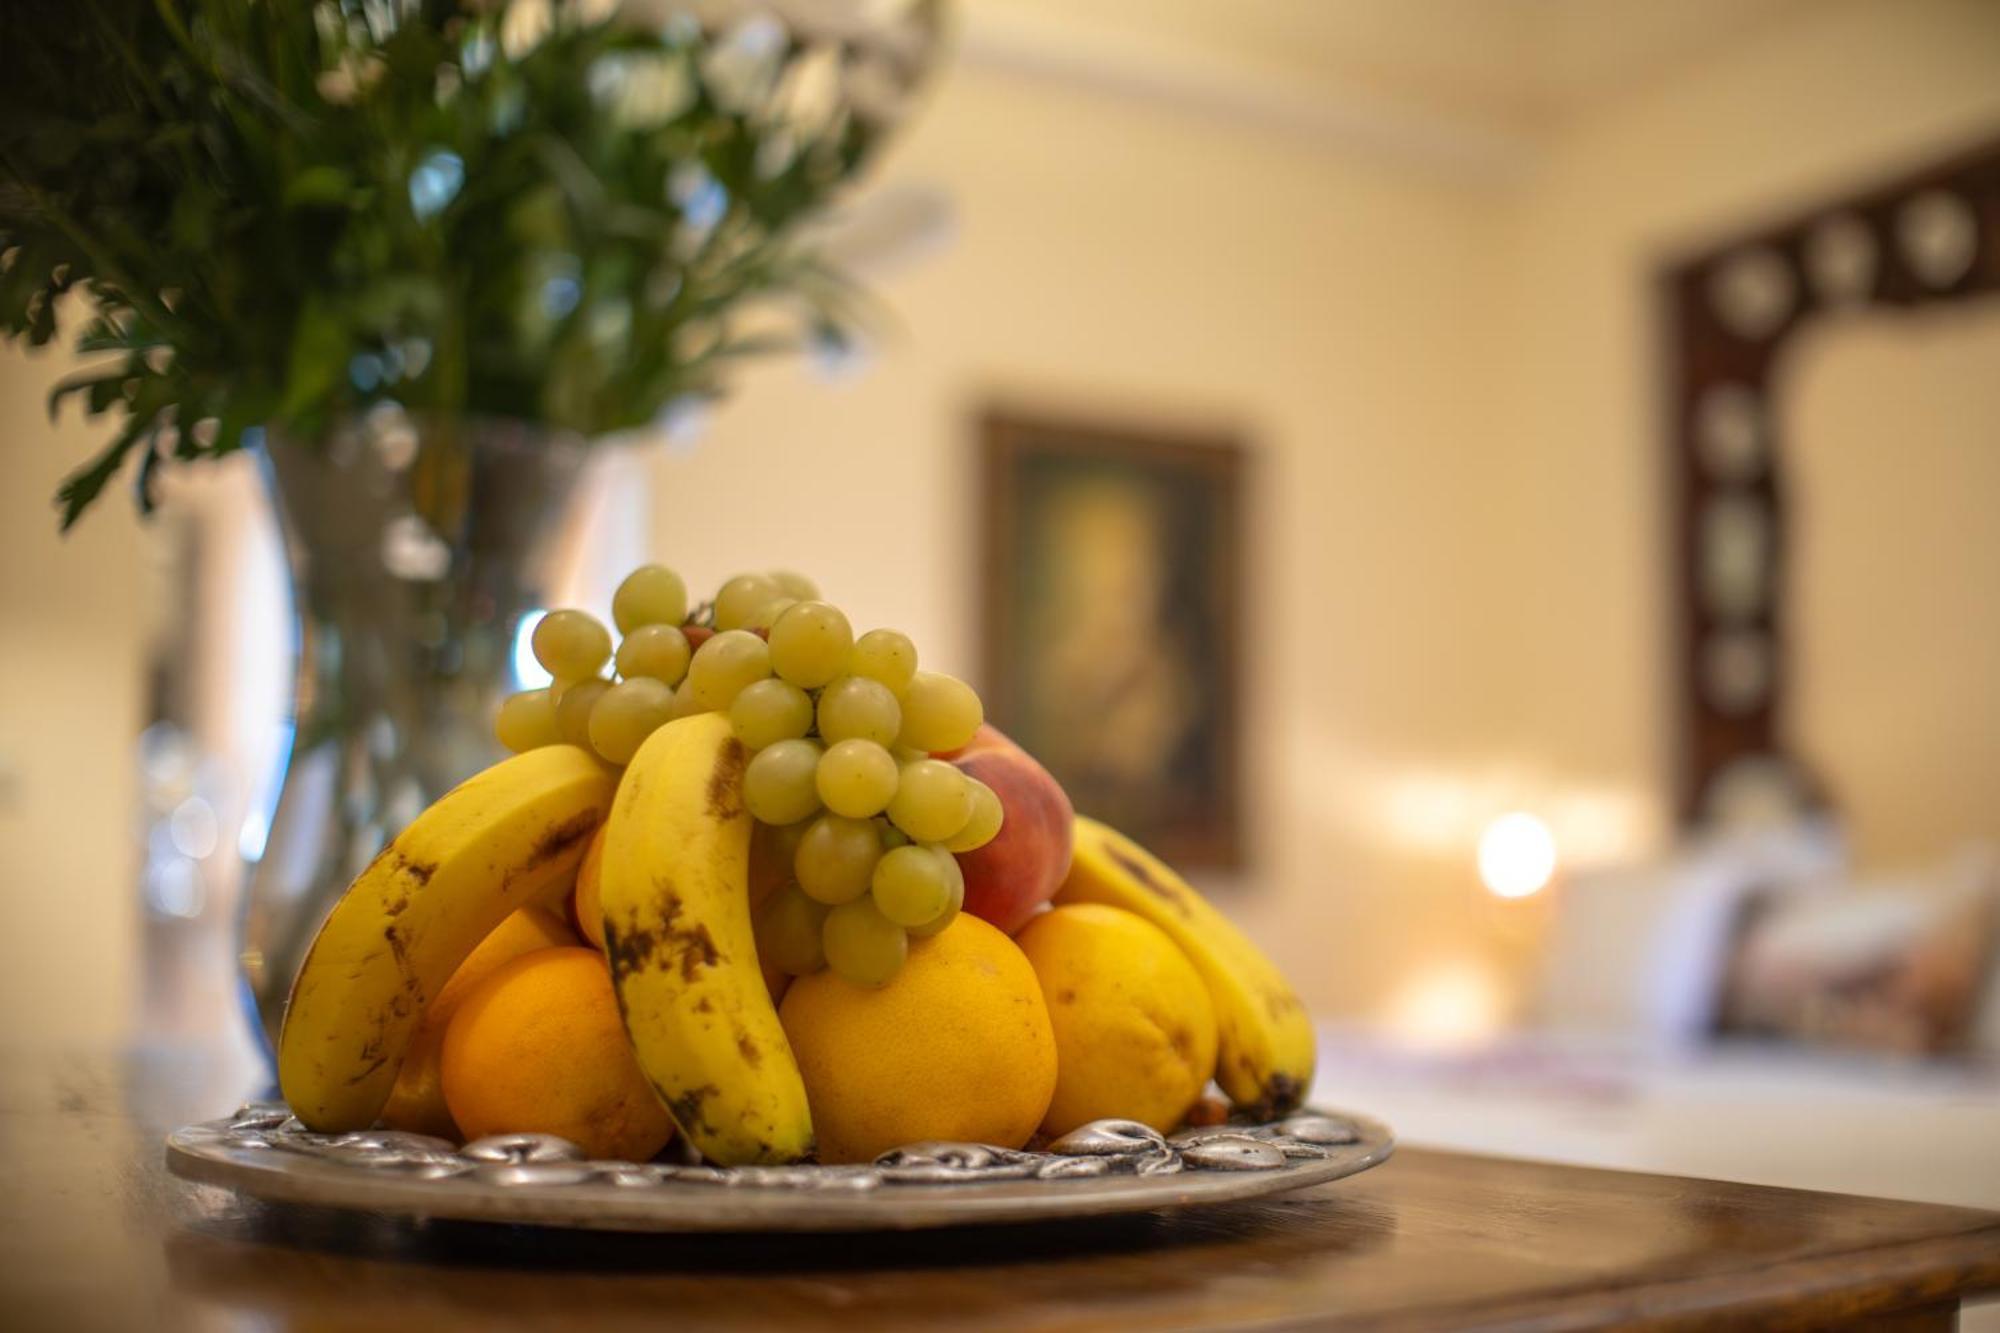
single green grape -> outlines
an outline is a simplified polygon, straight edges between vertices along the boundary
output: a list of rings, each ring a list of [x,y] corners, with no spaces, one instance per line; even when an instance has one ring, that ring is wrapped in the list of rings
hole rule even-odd
[[[947,869],[950,894],[946,908],[930,921],[908,929],[911,940],[927,939],[943,931],[963,909],[965,890],[964,876],[955,856],[941,847],[935,849]]]
[[[588,734],[592,746],[607,762],[617,765],[627,764],[648,736],[670,719],[674,698],[672,687],[657,679],[641,676],[611,685],[595,702],[588,719]]]
[[[821,595],[817,585],[812,579],[803,574],[792,571],[771,571],[768,576],[779,588],[783,594],[796,600],[818,600]]]
[[[721,630],[745,629],[749,627],[753,619],[766,604],[784,594],[777,584],[764,574],[742,574],[729,579],[718,592],[714,606],[716,629]]]
[[[793,976],[803,976],[820,970],[827,964],[823,948],[823,931],[828,909],[804,895],[796,885],[785,885],[772,894],[759,910],[753,922],[753,932],[759,961]]]
[[[828,911],[821,933],[826,964],[841,978],[854,985],[873,988],[885,985],[900,971],[907,956],[908,944],[906,930],[883,915],[870,898],[861,898]]]
[[[612,603],[613,620],[619,632],[628,636],[637,628],[652,625],[679,627],[685,622],[688,608],[687,587],[678,572],[659,564],[647,564],[634,569],[620,584],[614,593]]]
[[[869,818],[883,811],[895,793],[899,775],[897,767],[887,750],[874,742],[858,739],[848,739],[836,743],[827,749],[820,762],[817,778],[818,792],[826,807],[838,814],[855,819]]]
[[[821,601],[801,601],[788,608],[770,627],[770,644],[773,669],[785,679],[807,690],[823,687],[843,672],[853,645],[852,629],[846,616],[838,608]]]
[[[964,773],[949,763],[934,759],[922,759],[901,766],[897,791],[886,810],[892,822],[917,842],[938,842],[960,833],[972,815],[973,796]]]
[[[934,920],[949,904],[951,875],[943,863],[950,855],[922,845],[910,845],[887,852],[875,866],[871,880],[872,901],[886,918],[905,928],[924,925]]]
[[[706,711],[697,699],[694,691],[684,679],[682,684],[677,688],[672,711],[669,720],[676,720]]]
[[[538,662],[557,680],[578,680],[596,675],[610,656],[612,646],[610,632],[596,618],[581,610],[561,609],[547,613],[536,625],[531,636],[532,651]]]
[[[703,712],[727,710],[737,695],[751,684],[771,676],[769,646],[757,635],[746,630],[736,629],[715,634],[702,643],[692,656],[685,680],[685,687],[692,691],[694,701]]]
[[[968,776],[966,780],[972,799],[972,810],[968,821],[958,833],[943,840],[943,845],[953,853],[972,851],[990,842],[999,832],[1004,822],[1004,808],[998,796],[984,783]]]
[[[821,746],[809,739],[788,739],[769,745],[752,757],[743,774],[744,803],[755,818],[767,824],[786,825],[808,818],[820,808],[821,801],[816,788],[816,772],[821,760]]]
[[[549,689],[543,688],[515,693],[501,703],[495,718],[495,733],[501,744],[516,753],[558,742],[561,738],[557,723],[554,697]]]
[[[964,682],[948,675],[919,671],[914,674],[902,697],[902,725],[899,742],[932,753],[956,750],[969,743],[983,720],[983,709],[977,694]]]
[[[809,897],[832,906],[851,901],[869,892],[876,864],[884,854],[880,830],[872,820],[852,819],[834,814],[823,814],[806,827],[792,865],[799,886]]]
[[[852,738],[865,739],[886,747],[895,740],[901,725],[901,711],[895,696],[888,687],[874,680],[858,676],[843,676],[826,685],[820,694],[817,709],[817,722],[821,737],[830,743]]]
[[[594,677],[568,684],[562,689],[556,705],[556,716],[558,729],[562,742],[592,749],[589,727],[591,716],[598,701],[610,688],[612,682]]]
[[[907,635],[891,629],[876,629],[863,634],[854,645],[848,667],[850,674],[878,681],[899,695],[909,686],[918,661],[915,645]]]
[[[787,596],[779,596],[763,605],[751,618],[744,628],[755,631],[760,630],[767,634],[779,617],[793,606],[798,604],[798,599]]]
[[[812,729],[813,707],[810,697],[797,687],[777,678],[766,678],[746,686],[730,704],[729,716],[737,738],[750,750],[760,750],[781,740],[803,737]]]
[[[689,667],[692,651],[685,635],[677,626],[662,623],[650,623],[637,626],[626,632],[616,651],[615,662],[619,675],[627,679],[643,677],[659,680],[670,686],[677,686],[684,678]]]

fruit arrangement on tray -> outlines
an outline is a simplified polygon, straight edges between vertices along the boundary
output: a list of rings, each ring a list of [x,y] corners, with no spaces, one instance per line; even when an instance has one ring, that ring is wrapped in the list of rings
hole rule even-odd
[[[388,1128],[466,1140],[504,1133],[557,1134],[598,1158],[648,1161],[677,1135],[714,1165],[866,1162],[900,1145],[942,1140],[1017,1149],[1111,1117],[1166,1131],[1229,1114],[1207,1091],[1212,1078],[1238,1113],[1267,1120],[1298,1108],[1312,1080],[1314,1038],[1303,1006],[1276,967],[1169,867],[1117,831],[1075,813],[1057,781],[984,720],[978,695],[961,680],[919,669],[916,646],[893,629],[861,634],[800,575],[739,575],[692,612],[683,580],[652,564],[622,582],[611,605],[619,638],[584,611],[553,611],[534,628],[532,648],[554,683],[510,697],[496,715],[497,736],[515,754],[459,785],[412,822],[354,882],[323,925],[294,985],[278,1048],[280,1088],[294,1115],[314,1132]]]

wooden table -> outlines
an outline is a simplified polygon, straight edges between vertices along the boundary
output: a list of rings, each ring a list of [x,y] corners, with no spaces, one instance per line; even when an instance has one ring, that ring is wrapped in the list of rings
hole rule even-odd
[[[1960,1298],[2000,1288],[2000,1213],[1520,1162],[1406,1148],[1385,1168],[1274,1202],[1040,1230],[1000,1229],[889,1237],[699,1239],[568,1234],[268,1207],[167,1177],[159,1137],[174,1123],[226,1113],[238,1088],[218,1091],[216,1062],[199,1051],[150,1050],[119,1058],[14,1054],[0,1060],[0,1328],[424,1329],[713,1328],[1080,1330],[1094,1328],[1586,1328],[1606,1325],[1945,1328]]]

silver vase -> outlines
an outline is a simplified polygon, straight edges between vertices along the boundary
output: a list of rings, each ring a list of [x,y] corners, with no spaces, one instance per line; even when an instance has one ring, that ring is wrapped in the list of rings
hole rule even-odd
[[[269,439],[266,470],[284,533],[297,618],[297,667],[292,748],[262,855],[251,869],[241,917],[239,957],[251,1016],[268,1053],[275,1045],[289,988],[321,922],[350,881],[406,823],[446,790],[500,756],[492,731],[493,709],[515,685],[511,660],[521,618],[543,606],[553,536],[580,474],[586,446],[575,436],[501,418],[413,420],[381,412],[336,428],[324,441]]]

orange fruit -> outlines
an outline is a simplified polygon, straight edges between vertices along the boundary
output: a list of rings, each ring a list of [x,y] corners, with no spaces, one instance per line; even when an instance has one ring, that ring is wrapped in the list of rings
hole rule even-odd
[[[600,901],[601,871],[607,825],[601,825],[591,839],[579,864],[571,902],[571,914],[581,935],[593,946],[601,951],[605,948]]]
[[[1164,1133],[1180,1126],[1210,1080],[1216,1066],[1218,1030],[1213,1000],[1201,975],[1170,936],[1133,912],[1102,904],[1074,904],[1033,917],[1015,939],[1035,971],[1047,999],[1058,1055],[1059,1075],[1042,1131],[1053,1138],[1101,1117],[1133,1119]]]
[[[969,1141],[1011,1148],[1023,1146],[1041,1123],[1056,1085],[1057,1055],[1048,1012],[1033,969],[1013,941],[982,919],[962,914],[934,938],[912,941],[906,963],[883,988],[856,987],[827,970],[794,979],[780,1007],[780,1017],[804,1078],[822,1162],[865,1162],[893,1147],[928,1140]]]
[[[519,908],[499,924],[457,968],[425,1013],[406,1054],[404,1064],[380,1118],[389,1128],[455,1139],[459,1135],[442,1093],[440,1063],[445,1030],[468,991],[509,961],[533,951],[577,944],[576,936],[553,910],[537,907]]]
[[[672,1136],[673,1123],[643,1075],[629,1046],[605,958],[591,949],[574,947],[544,950],[517,958],[481,981],[463,1000],[445,1032],[442,1066],[443,1092],[453,1117],[468,1139],[512,1131],[555,1134],[579,1144],[590,1157],[644,1161],[655,1155]]]

